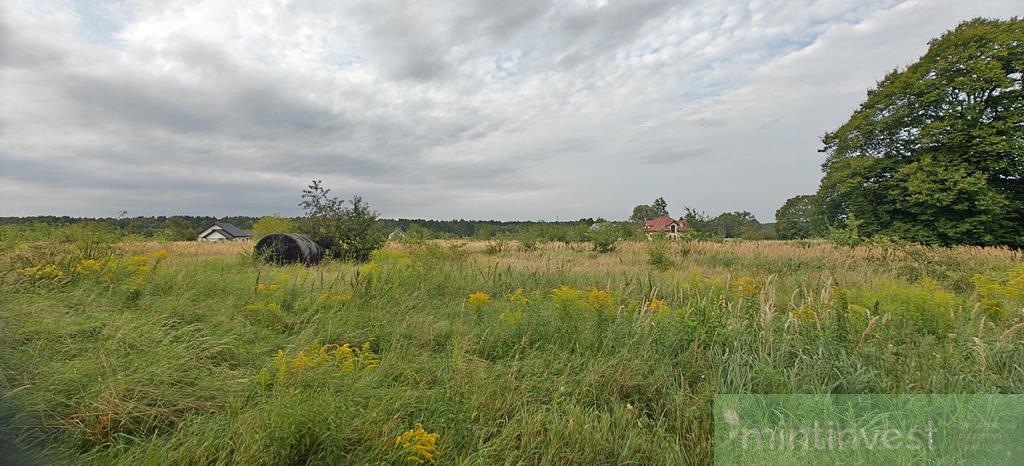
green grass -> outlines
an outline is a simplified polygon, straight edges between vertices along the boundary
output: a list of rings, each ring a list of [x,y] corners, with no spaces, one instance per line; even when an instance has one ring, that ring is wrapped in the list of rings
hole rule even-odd
[[[1021,254],[1003,249],[892,247],[839,248],[820,242],[696,242],[668,244],[667,259],[651,265],[645,243],[626,243],[607,255],[549,245],[524,253],[513,244],[498,251],[479,243],[391,246],[368,265],[331,263],[311,268],[262,266],[224,245],[127,244],[117,250],[148,255],[146,273],[121,263],[75,274],[76,257],[64,247],[49,254],[10,248],[4,255],[0,294],[0,420],[35,462],[154,464],[351,464],[407,462],[394,438],[418,424],[439,436],[435,458],[438,464],[660,464],[709,463],[712,459],[712,399],[716,393],[1024,393],[1024,330],[1024,271]],[[369,344],[381,364],[349,371],[330,363],[280,372],[271,364],[280,349],[291,359],[313,344]],[[610,306],[552,297],[551,290],[560,286],[610,292]],[[65,272],[59,279],[27,277],[20,269],[53,263]],[[465,304],[468,294],[486,292],[495,299],[479,308]],[[160,262],[151,255],[163,247],[171,253]],[[528,303],[506,298],[520,288]],[[652,297],[664,302],[667,309],[651,310]]]

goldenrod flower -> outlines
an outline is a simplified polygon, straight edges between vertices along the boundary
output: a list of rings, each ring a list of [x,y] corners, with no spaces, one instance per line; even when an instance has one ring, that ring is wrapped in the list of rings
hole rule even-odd
[[[523,288],[518,288],[511,294],[507,296],[508,302],[515,305],[523,306],[529,304],[529,299],[525,295]]]
[[[763,285],[763,283],[759,279],[752,277],[743,277],[738,279],[732,283],[730,288],[738,297],[745,298],[756,296],[760,291]]]
[[[64,276],[64,272],[56,265],[50,264],[50,265],[31,267],[19,270],[22,275],[39,280],[57,280]]]
[[[474,292],[469,295],[467,299],[467,304],[471,307],[478,310],[482,308],[492,301],[492,297],[488,294],[483,292]]]
[[[428,433],[420,423],[415,428],[411,429],[396,437],[395,444],[400,447],[409,455],[406,459],[410,461],[422,464],[428,462],[434,463],[433,457],[436,451],[436,444],[440,437],[438,433]]]
[[[102,266],[102,262],[98,260],[92,259],[83,259],[78,262],[75,267],[75,272],[79,274],[84,274],[99,270]]]
[[[334,294],[327,292],[323,292],[320,296],[321,300],[337,303],[346,303],[352,301],[353,298],[351,294],[344,293]]]
[[[336,367],[340,372],[347,373],[376,368],[379,364],[380,356],[371,350],[369,342],[365,342],[362,346],[354,347],[348,344],[338,345],[334,344],[314,345],[307,350],[301,351],[294,357],[289,358],[283,351],[279,350],[270,364],[257,375],[257,381],[265,387],[271,384],[285,384],[293,381],[302,375],[306,370],[321,367]]]
[[[613,300],[611,295],[609,292],[592,288],[587,294],[583,301],[584,306],[593,310],[599,310],[609,308],[612,304]]]
[[[800,321],[806,323],[817,323],[818,319],[817,315],[814,311],[813,307],[809,306],[804,306],[790,311],[789,316],[792,319]]]
[[[556,304],[563,308],[580,304],[583,297],[583,291],[564,285],[560,285],[560,286],[552,290],[551,294]]]
[[[668,310],[668,306],[663,300],[656,298],[652,298],[647,307],[648,311],[659,312],[664,312]]]

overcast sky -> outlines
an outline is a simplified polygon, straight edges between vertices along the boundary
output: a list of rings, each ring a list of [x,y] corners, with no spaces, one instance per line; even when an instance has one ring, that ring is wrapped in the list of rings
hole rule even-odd
[[[530,0],[388,1],[40,1],[0,0],[0,215],[61,214],[91,216],[200,214],[231,215],[299,214],[299,191],[315,177],[342,197],[360,194],[386,217],[501,219],[627,218],[633,206],[663,196],[677,217],[687,204],[712,213],[747,209],[766,222],[789,196],[815,191],[821,176],[820,135],[845,121],[877,80],[893,68],[909,64],[925,52],[928,40],[974,16],[1005,18],[1024,12],[1019,0],[819,1],[668,1],[658,0],[554,2]]]

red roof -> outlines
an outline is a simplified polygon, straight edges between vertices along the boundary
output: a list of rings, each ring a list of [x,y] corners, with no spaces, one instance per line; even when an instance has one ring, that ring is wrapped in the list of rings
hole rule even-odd
[[[667,232],[671,231],[670,226],[674,224],[678,230],[685,230],[687,227],[687,222],[683,219],[676,220],[666,215],[663,215],[655,219],[645,221],[646,230],[650,232]]]

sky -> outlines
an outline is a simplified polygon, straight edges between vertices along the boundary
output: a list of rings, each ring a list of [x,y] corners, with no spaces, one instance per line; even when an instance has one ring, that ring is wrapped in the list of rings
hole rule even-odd
[[[1024,13],[1020,0],[813,1],[648,0],[555,2],[532,0],[181,1],[177,0],[41,1],[0,0],[0,216],[55,215],[91,216],[142,215],[299,215],[299,193],[313,179],[319,179],[339,197],[361,196],[387,218],[562,220],[595,217],[624,220],[635,206],[663,196],[675,217],[688,205],[711,214],[746,210],[766,222],[789,196],[815,192],[821,177],[820,136],[845,122],[873,85],[889,71],[912,63],[926,51],[928,40],[975,16],[1006,18]]]

